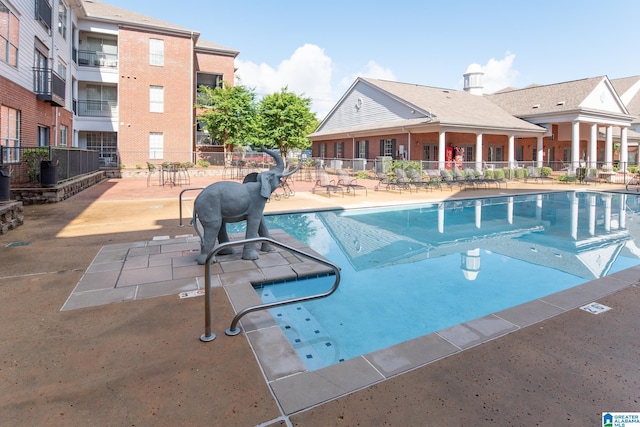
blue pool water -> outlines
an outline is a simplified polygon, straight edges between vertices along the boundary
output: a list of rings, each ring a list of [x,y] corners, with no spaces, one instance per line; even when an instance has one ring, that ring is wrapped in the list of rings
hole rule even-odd
[[[276,308],[270,311],[308,368],[314,370],[533,300],[639,264],[640,251],[635,243],[640,234],[639,200],[637,196],[592,192],[564,192],[558,193],[444,202],[404,207],[336,211],[267,216],[270,230],[280,228],[341,267],[341,284],[336,293],[325,299]],[[256,287],[264,302],[306,295],[328,289],[334,282],[333,276]]]

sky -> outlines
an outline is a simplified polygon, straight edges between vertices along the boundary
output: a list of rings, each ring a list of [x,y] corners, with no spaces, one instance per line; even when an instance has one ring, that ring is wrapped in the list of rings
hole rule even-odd
[[[639,38],[640,1],[636,0],[542,0],[527,2],[509,0],[457,1],[398,0],[390,2],[343,0],[308,1],[304,0],[237,0],[222,2],[211,0],[184,0],[180,2],[165,0],[101,0],[106,3],[188,28],[200,33],[200,38],[240,52],[235,61],[240,84],[253,89],[258,96],[274,93],[285,87],[297,94],[312,99],[312,110],[321,121],[360,76],[435,87],[462,90],[464,73],[473,65],[483,71],[484,93],[491,93],[506,87],[520,88],[533,84],[550,84],[605,75],[611,79],[640,75],[640,57],[636,50]]]

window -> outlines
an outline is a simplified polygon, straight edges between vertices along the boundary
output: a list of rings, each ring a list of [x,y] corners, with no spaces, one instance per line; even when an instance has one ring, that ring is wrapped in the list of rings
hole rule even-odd
[[[490,162],[499,162],[503,161],[503,147],[501,146],[490,146],[489,148],[488,155],[488,159],[486,159]]]
[[[334,145],[334,153],[336,158],[343,158],[344,156],[344,142],[336,142]]]
[[[38,126],[37,133],[37,137],[38,147],[48,147],[49,145],[49,127],[42,126]]]
[[[67,30],[67,8],[63,1],[59,0],[58,11],[58,31],[61,36],[66,40]]]
[[[66,65],[63,61],[59,59],[57,63],[57,72],[60,77],[64,80],[66,80],[67,69]]]
[[[62,146],[68,146],[68,126],[64,125],[60,125],[59,138],[59,145]]]
[[[164,111],[164,88],[161,86],[150,86],[150,112],[154,112],[161,113]]]
[[[48,61],[46,55],[36,49],[34,57],[34,67],[35,71],[34,76],[34,91],[37,93],[48,93],[48,84],[47,86],[48,78],[47,72],[48,66]]]
[[[380,155],[383,156],[388,156],[393,157],[395,156],[395,152],[396,140],[394,139],[382,139],[384,140],[380,140]]]
[[[86,137],[87,145],[87,149],[90,150],[98,151],[101,166],[113,167],[118,166],[117,157],[117,133],[113,132],[87,132]]]
[[[12,162],[16,162],[20,160],[19,152],[20,142],[20,111],[1,105],[0,106],[0,141],[2,161],[6,163]]]
[[[117,109],[117,89],[115,86],[97,85],[87,85],[87,97],[86,102],[81,102],[80,115],[84,116],[101,117],[110,117],[114,116]]]
[[[439,150],[438,152],[439,147],[438,144],[425,144],[422,148],[422,160],[425,161],[438,161],[438,156]]]
[[[149,159],[163,159],[163,133],[153,132],[149,134]]]
[[[318,157],[323,158],[327,157],[326,156],[327,146],[326,148],[326,143],[320,143],[318,146]]]
[[[158,39],[149,39],[149,64],[156,66],[164,66],[164,40]]]
[[[0,1],[0,60],[12,66],[17,67],[19,39],[19,22],[15,14],[11,13],[2,1]]]
[[[368,159],[368,141],[356,141],[356,150],[357,158],[364,159]]]

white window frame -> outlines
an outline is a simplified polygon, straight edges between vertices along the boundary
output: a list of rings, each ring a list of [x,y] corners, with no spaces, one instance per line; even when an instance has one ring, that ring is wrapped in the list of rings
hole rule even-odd
[[[19,30],[19,19],[8,7],[4,1],[0,1],[0,5],[2,6],[2,10],[0,13],[6,14],[6,33],[0,33],[0,61],[4,62],[13,67],[17,67],[18,63]]]
[[[21,120],[21,111],[4,105],[0,105],[0,147],[3,151],[3,161],[6,163],[16,162],[20,160],[20,146],[21,130],[20,126]]]
[[[61,36],[66,40],[67,32],[67,26],[68,12],[67,7],[62,0],[59,0],[58,11],[58,31]]]
[[[68,126],[64,125],[60,125],[59,132],[59,145],[64,147],[68,146],[68,137],[69,135],[68,130]]]
[[[149,111],[153,113],[164,113],[164,86],[157,86],[151,85],[149,92]]]
[[[149,65],[158,66],[164,66],[164,40],[151,38],[149,41]]]
[[[162,132],[149,132],[149,159],[151,160],[164,159],[164,136]]]

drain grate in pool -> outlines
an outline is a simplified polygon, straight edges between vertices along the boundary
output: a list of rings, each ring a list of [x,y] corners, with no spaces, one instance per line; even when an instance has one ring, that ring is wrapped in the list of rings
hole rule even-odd
[[[12,242],[6,245],[6,247],[13,247],[30,245],[32,243],[29,241],[24,241],[20,242]]]

